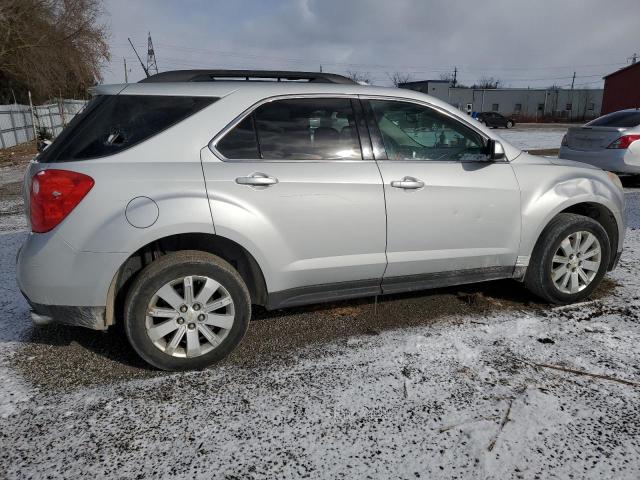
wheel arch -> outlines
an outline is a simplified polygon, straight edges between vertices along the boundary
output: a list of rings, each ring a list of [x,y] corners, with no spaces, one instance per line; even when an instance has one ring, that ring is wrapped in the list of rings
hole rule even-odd
[[[582,201],[566,205],[564,205],[553,212],[539,228],[537,234],[532,250],[533,251],[540,240],[544,231],[553,219],[558,215],[562,213],[570,213],[582,215],[591,218],[600,224],[605,230],[609,239],[611,254],[611,258],[607,270],[611,270],[615,266],[616,254],[619,249],[620,234],[619,223],[612,209],[602,203],[595,201]]]
[[[108,289],[106,311],[106,326],[113,325],[123,312],[126,294],[137,275],[142,269],[158,258],[168,253],[183,250],[197,250],[206,252],[219,256],[231,264],[238,272],[247,286],[253,304],[263,305],[267,303],[268,289],[262,269],[254,257],[246,248],[234,241],[219,235],[207,233],[179,233],[155,239],[140,247],[123,262],[116,272]]]

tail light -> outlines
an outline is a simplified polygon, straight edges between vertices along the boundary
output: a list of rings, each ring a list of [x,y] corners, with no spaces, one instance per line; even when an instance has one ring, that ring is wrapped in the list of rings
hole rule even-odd
[[[568,135],[566,134],[565,133],[561,141],[561,146],[568,146]]]
[[[34,175],[31,182],[30,197],[30,219],[33,232],[40,233],[48,232],[57,226],[81,201],[94,185],[94,180],[85,174],[63,170],[52,169],[41,171]]]
[[[607,148],[610,149],[626,149],[635,141],[640,140],[640,135],[625,135],[619,138],[610,144]]]

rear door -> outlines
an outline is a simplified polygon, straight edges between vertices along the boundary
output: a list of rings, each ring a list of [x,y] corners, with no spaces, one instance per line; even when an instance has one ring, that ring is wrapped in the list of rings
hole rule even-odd
[[[262,267],[270,294],[280,306],[304,303],[331,292],[334,298],[377,293],[385,266],[386,216],[381,176],[368,147],[364,157],[359,138],[367,126],[358,124],[355,108],[360,108],[358,101],[345,97],[297,97],[268,100],[239,120],[212,142],[211,149],[203,149],[203,165],[216,233],[245,246]]]
[[[442,284],[510,276],[515,266],[520,237],[520,192],[512,167],[508,162],[491,162],[486,159],[484,137],[470,126],[447,114],[426,105],[388,99],[367,99],[365,103],[373,143],[384,184],[388,221],[387,244],[388,265],[383,282],[384,292],[427,287]]]

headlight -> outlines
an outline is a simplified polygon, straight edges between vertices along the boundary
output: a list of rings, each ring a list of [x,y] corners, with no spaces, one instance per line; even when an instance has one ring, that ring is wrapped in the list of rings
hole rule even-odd
[[[615,173],[608,171],[607,170],[607,174],[610,180],[615,184],[616,184],[622,191],[623,187],[622,183],[620,179]]]

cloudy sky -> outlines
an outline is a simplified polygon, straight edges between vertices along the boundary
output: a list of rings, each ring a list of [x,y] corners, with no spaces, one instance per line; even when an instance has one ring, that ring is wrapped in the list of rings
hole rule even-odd
[[[601,76],[625,65],[634,52],[640,53],[640,0],[459,0],[262,0],[197,0],[187,1],[131,0],[105,0],[105,22],[110,26],[112,62],[104,67],[104,79],[107,83],[124,82],[123,57],[128,61],[130,82],[145,76],[127,40],[129,36],[146,62],[146,32],[151,31],[159,70],[199,68],[234,68],[318,70],[340,73],[357,72],[364,74],[375,84],[390,85],[389,74],[401,72],[410,76],[412,80],[435,79],[457,67],[459,82],[470,84],[485,76],[499,77],[506,86],[528,87],[556,85],[569,86],[576,71],[575,87],[598,87],[602,85]]]

